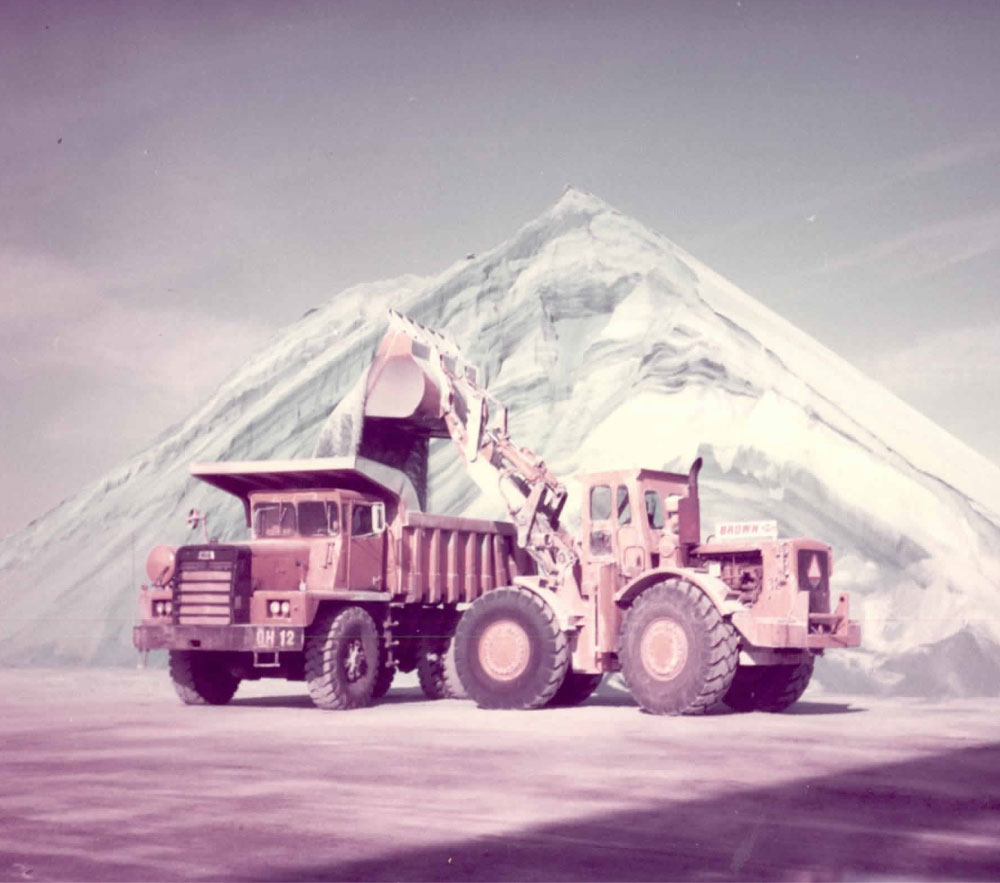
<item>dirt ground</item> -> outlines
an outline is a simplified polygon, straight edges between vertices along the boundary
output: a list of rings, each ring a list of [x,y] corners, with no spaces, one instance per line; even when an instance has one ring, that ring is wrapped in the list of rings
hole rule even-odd
[[[998,879],[1000,870],[1000,700],[963,700],[946,703],[807,695],[790,713],[668,718],[641,714],[623,694],[607,688],[582,707],[531,712],[480,711],[466,701],[427,702],[409,680],[374,708],[343,713],[312,709],[302,685],[271,681],[243,685],[229,707],[192,709],[178,703],[163,670],[9,670],[0,672],[0,880],[333,880]]]

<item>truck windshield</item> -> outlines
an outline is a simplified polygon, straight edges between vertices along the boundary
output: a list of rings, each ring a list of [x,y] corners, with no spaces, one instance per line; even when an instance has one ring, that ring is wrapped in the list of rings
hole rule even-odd
[[[253,517],[254,533],[256,537],[283,537],[296,535],[296,513],[294,505],[287,503],[278,503],[263,503],[255,505],[253,511]]]
[[[320,501],[303,501],[298,504],[298,522],[300,534],[305,537],[329,536],[331,532],[328,517],[327,503]]]
[[[340,526],[336,503],[324,503],[317,500],[307,500],[299,504],[299,533],[305,537],[326,537],[333,536],[340,532]]]

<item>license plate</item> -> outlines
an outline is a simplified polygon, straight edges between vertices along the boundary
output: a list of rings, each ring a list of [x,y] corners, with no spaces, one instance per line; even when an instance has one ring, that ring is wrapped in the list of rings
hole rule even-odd
[[[277,651],[288,650],[302,650],[302,633],[300,629],[275,627],[255,627],[254,632],[254,649],[259,650]]]

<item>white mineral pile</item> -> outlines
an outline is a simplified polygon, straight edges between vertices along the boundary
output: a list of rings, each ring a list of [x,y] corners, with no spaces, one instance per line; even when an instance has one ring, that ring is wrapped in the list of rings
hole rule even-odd
[[[128,662],[136,592],[149,546],[191,538],[183,517],[192,506],[208,512],[211,532],[225,539],[245,537],[241,504],[187,476],[190,461],[309,456],[332,409],[352,389],[386,327],[385,310],[390,306],[450,336],[480,368],[490,390],[509,406],[513,439],[540,452],[558,474],[636,465],[685,471],[699,453],[707,462],[701,478],[703,535],[718,521],[775,518],[785,536],[810,535],[834,545],[834,591],[850,590],[864,627],[864,649],[829,653],[817,669],[817,680],[828,688],[931,695],[1000,693],[1000,470],[678,247],[590,195],[570,189],[554,207],[490,253],[458,263],[434,278],[408,277],[349,288],[281,333],[185,422],[171,429],[145,451],[19,532],[0,541],[0,660],[8,664]],[[451,513],[502,516],[496,500],[471,484],[447,443],[438,442],[431,454],[428,509]]]

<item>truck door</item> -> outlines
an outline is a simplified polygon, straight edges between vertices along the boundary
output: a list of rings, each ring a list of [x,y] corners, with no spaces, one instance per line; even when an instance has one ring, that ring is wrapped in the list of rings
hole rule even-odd
[[[350,505],[350,536],[348,558],[348,588],[382,591],[385,587],[384,570],[384,551],[385,545],[384,522],[384,510],[380,504],[354,501]]]
[[[310,554],[307,584],[311,590],[328,591],[334,588],[338,583],[343,584],[345,570],[342,559],[338,504],[334,501],[301,501],[298,506],[300,535],[308,541]]]

